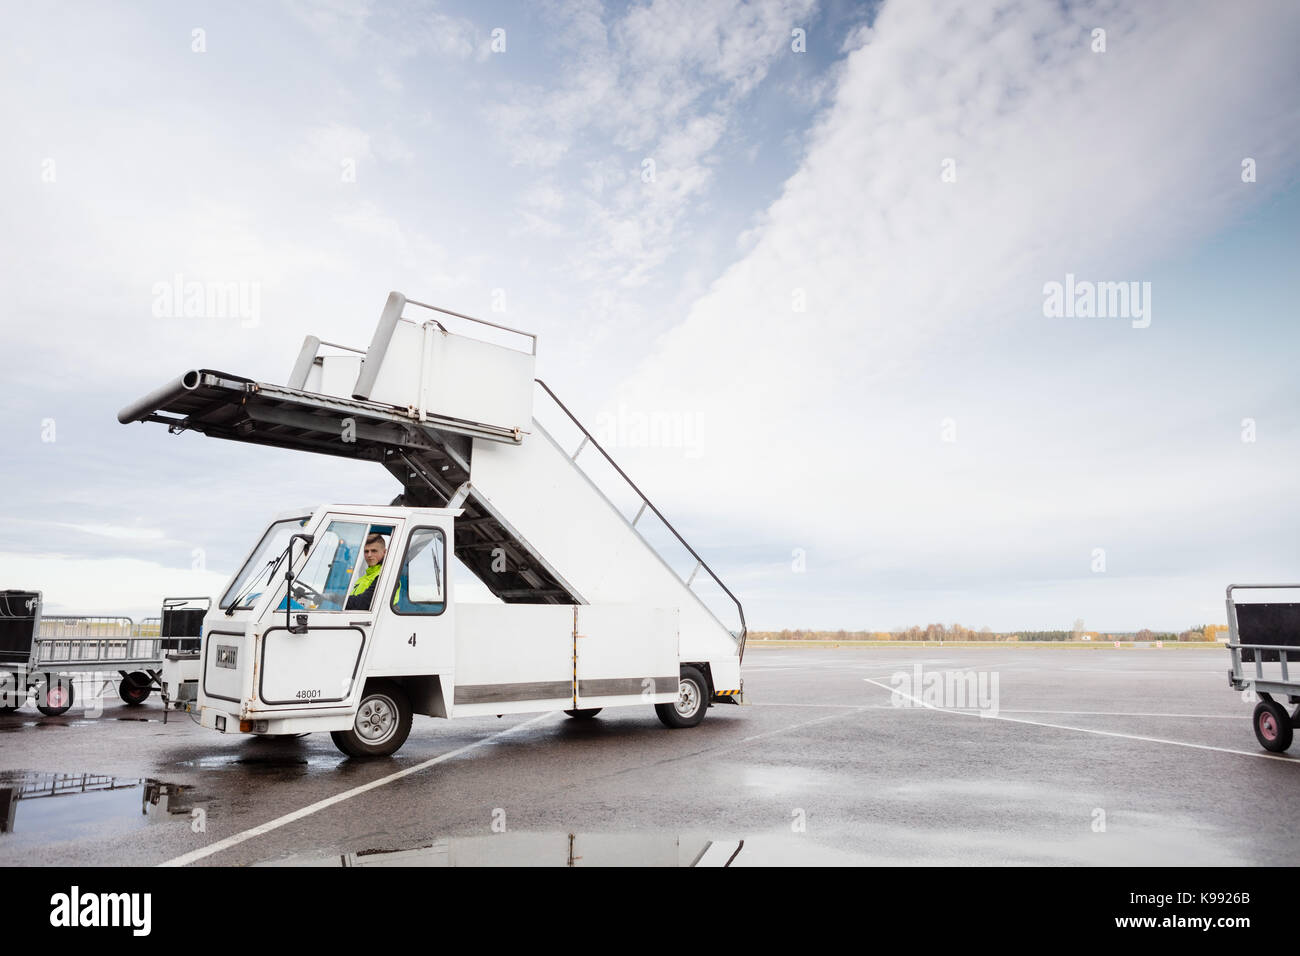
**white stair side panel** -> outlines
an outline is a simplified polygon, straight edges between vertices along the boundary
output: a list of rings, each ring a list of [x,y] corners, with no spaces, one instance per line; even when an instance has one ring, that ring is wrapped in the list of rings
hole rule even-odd
[[[574,608],[569,605],[510,604],[464,604],[458,604],[455,624],[456,662],[453,712],[450,717],[554,710],[572,706]]]
[[[584,709],[643,703],[647,705],[674,702],[679,692],[678,613],[676,608],[654,608],[637,605],[583,605],[577,607],[576,670],[578,682],[578,707]]]
[[[736,657],[738,645],[727,629],[674,573],[542,427],[534,419],[530,436],[517,446],[475,439],[471,467],[471,481],[476,495],[482,497],[588,604],[628,603],[679,608],[681,660],[713,661]]]

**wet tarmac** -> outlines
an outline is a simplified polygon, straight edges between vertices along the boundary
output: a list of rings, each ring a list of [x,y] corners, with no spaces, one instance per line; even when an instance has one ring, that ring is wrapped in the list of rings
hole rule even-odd
[[[347,866],[614,865],[712,866],[914,864],[1289,864],[1300,846],[1289,820],[1300,806],[1296,759],[1265,754],[1251,732],[1251,705],[1228,688],[1226,652],[1216,649],[756,649],[745,658],[746,707],[714,706],[698,728],[669,732],[646,707],[607,710],[593,721],[572,721],[561,715],[520,715],[452,721],[418,718],[407,745],[395,757],[360,762],[339,754],[326,734],[277,739],[217,734],[173,713],[164,725],[157,701],[133,708],[110,699],[49,718],[27,708],[0,717],[0,865],[138,865],[142,864]]]

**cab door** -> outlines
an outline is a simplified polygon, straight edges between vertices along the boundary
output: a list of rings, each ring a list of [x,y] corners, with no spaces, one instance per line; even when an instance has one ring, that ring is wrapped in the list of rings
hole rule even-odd
[[[376,598],[372,646],[366,664],[366,676],[438,676],[450,678],[454,665],[454,610],[447,562],[453,551],[453,522],[448,516],[416,513],[408,518],[404,535],[396,540],[400,547],[391,551],[388,558],[393,574],[385,580],[383,592]],[[425,702],[416,706],[417,713],[437,712],[437,705]]]
[[[323,519],[290,587],[291,595],[286,599],[283,585],[265,623],[260,642],[256,695],[264,704],[279,707],[335,707],[348,704],[362,683],[359,679],[371,637],[379,596],[395,576],[386,559],[387,546],[401,530],[401,521],[376,521],[360,515],[330,514]],[[382,544],[378,573],[367,578],[367,544]],[[370,586],[355,594],[363,582]]]

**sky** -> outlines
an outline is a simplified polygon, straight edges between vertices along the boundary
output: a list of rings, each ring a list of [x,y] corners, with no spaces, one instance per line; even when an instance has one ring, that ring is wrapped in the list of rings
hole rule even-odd
[[[47,613],[154,613],[164,594],[217,594],[274,513],[327,500],[388,502],[400,489],[381,468],[116,423],[116,410],[193,366],[283,383],[305,334],[365,347],[389,290],[539,334],[538,370],[743,601],[750,627],[889,630],[937,622],[1010,629],[1176,630],[1224,620],[1223,589],[1231,581],[1300,581],[1297,276],[1300,247],[1300,8],[1289,2],[900,2],[372,3],[368,2],[45,4],[10,9],[0,41],[0,320],[2,327],[0,587],[43,589]],[[185,316],[159,307],[159,289],[175,282],[236,283],[247,295],[243,314]],[[1053,287],[1075,307],[1052,309]]]

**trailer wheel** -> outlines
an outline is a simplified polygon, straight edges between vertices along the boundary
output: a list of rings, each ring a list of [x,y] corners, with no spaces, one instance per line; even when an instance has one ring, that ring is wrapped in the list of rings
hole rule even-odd
[[[593,718],[601,712],[602,708],[590,708],[586,709],[573,709],[565,710],[564,713],[572,718],[583,720],[588,720]]]
[[[377,680],[368,683],[358,708],[353,727],[345,731],[331,731],[331,739],[344,754],[354,757],[386,756],[396,752],[408,737],[412,722],[412,710],[406,695],[399,686],[389,681]]]
[[[75,699],[75,693],[71,677],[63,676],[47,675],[47,680],[37,689],[37,710],[45,716],[59,716],[71,709]]]
[[[697,668],[688,665],[681,668],[679,680],[679,694],[676,703],[655,704],[656,713],[663,724],[674,729],[693,727],[699,724],[704,718],[708,699],[708,682]]]
[[[1253,715],[1253,726],[1260,745],[1270,752],[1284,752],[1291,746],[1293,735],[1291,716],[1283,706],[1272,700],[1258,702]]]
[[[126,704],[136,706],[143,704],[152,693],[152,683],[148,676],[140,672],[133,672],[123,677],[119,684],[119,695]]]

